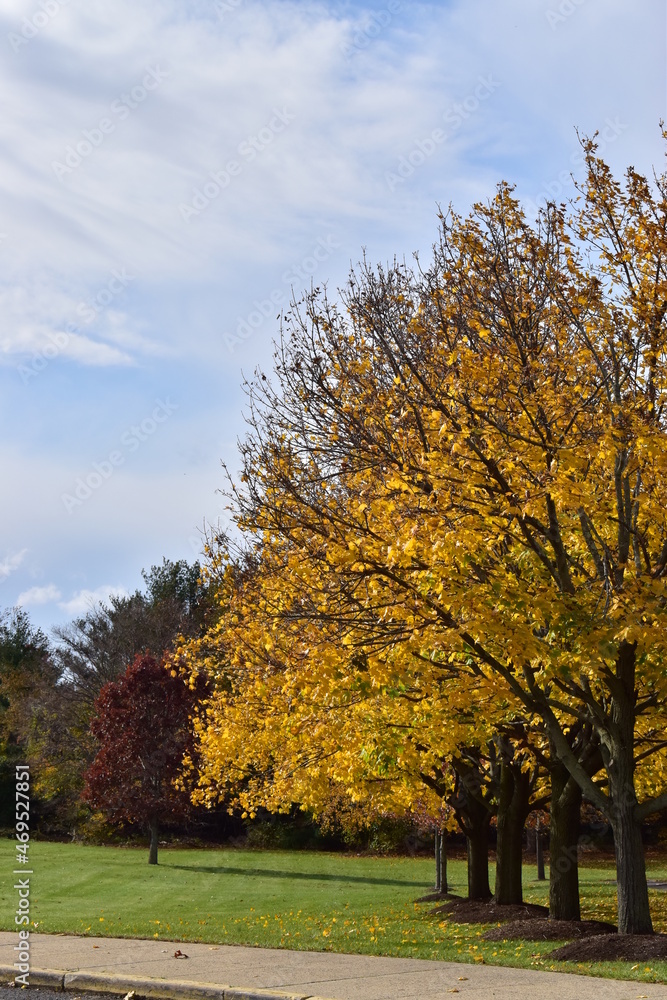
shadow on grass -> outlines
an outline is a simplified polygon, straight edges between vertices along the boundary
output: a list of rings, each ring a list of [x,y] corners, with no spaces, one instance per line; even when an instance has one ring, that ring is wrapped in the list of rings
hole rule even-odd
[[[341,874],[317,873],[312,873],[255,868],[246,868],[226,866],[184,865],[162,863],[162,868],[221,875],[239,875],[247,877],[259,877],[295,880],[302,880],[355,883],[373,885],[381,885],[423,888],[428,884],[423,881],[411,881],[396,879],[367,877]]]

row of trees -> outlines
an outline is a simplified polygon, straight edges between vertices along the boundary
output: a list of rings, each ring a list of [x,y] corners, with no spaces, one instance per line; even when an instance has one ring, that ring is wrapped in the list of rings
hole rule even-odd
[[[166,812],[177,818],[170,782],[177,773],[192,727],[189,721],[197,698],[148,654],[150,650],[160,659],[168,656],[177,637],[195,636],[202,631],[212,611],[212,596],[202,584],[199,564],[165,561],[144,574],[145,588],[127,596],[112,596],[107,603],[100,603],[65,627],[55,629],[52,641],[32,625],[24,609],[6,610],[0,617],[0,784],[5,811],[0,818],[2,825],[12,825],[14,764],[30,762],[33,781],[33,803],[42,828],[60,834],[84,828],[92,807],[102,808],[110,821],[130,821],[151,827],[151,808],[155,812],[155,795],[136,778],[150,757],[153,779],[158,773],[157,761],[163,758],[170,763],[158,783]],[[112,781],[108,797],[93,794],[93,785],[98,788],[111,750],[106,746],[114,717],[117,730],[115,782],[120,789],[120,775],[125,779],[123,791],[128,805],[122,818],[112,794]],[[119,725],[119,700],[134,712]],[[176,711],[176,703],[187,705],[187,710]]]
[[[324,808],[334,789],[371,808],[408,809],[418,799],[458,823],[468,839],[470,896],[488,895],[488,827],[495,814],[498,839],[496,895],[500,904],[521,900],[521,833],[529,810],[551,803],[551,916],[578,917],[576,850],[582,797],[603,814],[613,830],[618,876],[618,922],[621,933],[652,932],[641,831],[645,818],[667,806],[666,674],[667,470],[665,407],[667,400],[667,177],[650,182],[630,167],[621,185],[598,156],[595,141],[584,141],[587,174],[575,206],[549,205],[532,224],[508,185],[466,217],[444,214],[432,261],[353,272],[339,305],[315,288],[287,317],[271,381],[261,372],[248,384],[250,432],[241,444],[242,480],[227,490],[241,541],[234,548],[223,538],[209,549],[220,615],[204,636],[182,645],[181,668],[192,681],[202,676],[214,687],[198,723],[198,801],[211,803],[231,794],[247,809]]]
[[[506,904],[522,901],[521,835],[529,813],[548,807],[550,816],[550,915],[561,920],[579,918],[577,847],[582,799],[605,817],[613,832],[618,873],[619,931],[652,932],[641,831],[645,818],[667,806],[665,715],[667,492],[665,477],[667,178],[650,183],[630,167],[621,186],[587,140],[587,178],[575,207],[549,205],[531,225],[508,184],[468,216],[444,215],[431,264],[358,270],[337,305],[317,288],[293,308],[276,351],[274,380],[258,372],[248,387],[250,432],[241,445],[243,474],[228,490],[240,542],[211,538],[206,569],[167,562],[145,574],[146,590],[99,607],[59,632],[54,648],[19,610],[0,621],[0,689],[4,781],[17,754],[31,761],[42,801],[73,818],[85,801],[117,821],[144,821],[151,831],[151,861],[156,862],[159,812],[224,801],[254,814],[260,806],[280,813],[298,805],[315,814],[428,814],[438,827],[460,828],[468,839],[468,895],[488,898],[489,825],[497,827],[496,901]]]
[[[210,577],[202,583],[200,566],[166,561],[144,574],[145,590],[98,604],[68,626],[54,629],[54,642],[33,626],[23,609],[6,610],[0,622],[0,773],[3,811],[0,825],[12,826],[14,765],[29,762],[32,769],[33,817],[44,834],[108,837],[115,828],[127,836],[137,832],[150,835],[149,863],[157,864],[159,831],[196,831],[218,839],[244,832],[244,822],[226,817],[228,802],[212,815],[192,801],[191,790],[198,777],[193,721],[208,691],[204,678],[186,684],[173,663],[173,643],[203,634],[217,612]],[[335,843],[343,836],[358,842],[370,831],[368,817],[334,789],[311,835],[323,834]],[[418,828],[431,825],[426,813],[415,812],[412,821]],[[284,829],[286,837],[299,835],[292,816]],[[391,813],[374,815],[375,822],[396,822]],[[187,753],[190,774],[184,777],[182,763]],[[156,658],[150,650],[163,650]]]

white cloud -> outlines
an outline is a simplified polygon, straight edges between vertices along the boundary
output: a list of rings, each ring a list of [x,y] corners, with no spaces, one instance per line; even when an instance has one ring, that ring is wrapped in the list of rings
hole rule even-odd
[[[5,354],[30,352],[48,343],[48,331],[80,323],[79,306],[103,291],[114,269],[134,275],[113,304],[128,315],[123,343],[106,328],[103,307],[88,329],[76,331],[91,344],[88,354],[74,336],[65,355],[89,365],[122,365],[145,349],[129,302],[155,283],[199,284],[204,280],[237,286],[240,270],[283,261],[304,227],[312,238],[312,215],[351,220],[384,218],[386,192],[378,182],[377,164],[388,162],[432,121],[442,96],[432,91],[442,54],[429,38],[419,53],[403,31],[395,39],[396,20],[351,61],[343,52],[356,24],[322,6],[247,0],[222,20],[202,3],[194,16],[182,17],[179,2],[149,2],[140,10],[128,0],[91,0],[85,7],[65,6],[45,29],[0,69],[0,80],[8,89],[8,137],[0,152],[3,169],[1,214],[7,287],[0,312],[0,344]],[[215,191],[211,175],[223,171],[232,160],[237,164],[231,182],[185,222],[180,206],[197,204],[197,191]],[[161,339],[184,346],[182,330],[161,329]],[[142,88],[145,76],[160,77],[153,90]],[[59,180],[53,163],[65,164]]]
[[[0,563],[0,581],[7,579],[21,564],[29,549],[25,548],[17,552],[4,558]]]
[[[99,604],[108,601],[111,595],[122,596],[127,596],[127,591],[121,586],[102,585],[93,590],[87,589],[83,589],[74,594],[73,597],[66,601],[61,601],[58,606],[69,615],[82,615]]]
[[[53,584],[43,586],[35,586],[26,591],[19,594],[16,603],[21,606],[40,605],[47,604],[56,601],[60,598],[61,594],[60,590]]]
[[[284,0],[244,0],[218,16],[214,2],[90,0],[84,5],[63,5],[41,30],[0,65],[0,83],[6,96],[6,139],[1,141],[0,252],[6,288],[0,291],[0,354],[6,359],[51,349],[50,334],[77,325],[59,356],[89,367],[129,366],[161,353],[210,355],[222,332],[216,323],[200,324],[195,337],[179,323],[162,322],[149,332],[157,301],[178,293],[195,300],[214,285],[250,303],[265,270],[299,259],[304,241],[333,226],[348,233],[350,257],[380,231],[393,234],[389,254],[417,249],[393,241],[418,223],[415,202],[433,218],[436,199],[478,197],[506,172],[499,164],[514,157],[521,172],[550,146],[567,145],[567,154],[526,189],[529,196],[569,164],[575,124],[588,131],[604,124],[605,116],[625,115],[633,123],[617,152],[623,158],[630,143],[635,163],[644,160],[640,131],[652,117],[657,140],[657,103],[636,95],[653,93],[646,44],[657,45],[658,4],[653,14],[657,29],[636,35],[634,13],[625,0],[586,0],[554,31],[546,17],[549,1],[515,0],[493,7],[483,0],[441,4],[412,4],[393,14]],[[462,120],[426,165],[395,192],[388,190],[385,175],[434,130],[456,103],[470,98],[481,76],[499,80],[498,92]],[[34,14],[34,0],[12,0],[1,19],[6,37]],[[236,172],[216,195],[212,175],[224,171],[235,161]],[[114,272],[133,275],[113,285],[113,303],[100,304]],[[634,68],[634,94],[612,53]],[[275,111],[292,119],[271,134]],[[181,206],[195,206],[197,214],[184,222]]]
[[[645,172],[663,160],[657,123],[664,93],[664,2],[645,0],[641,25],[629,0],[592,0],[565,6],[558,0],[469,0],[405,1],[387,23],[388,2],[374,2],[375,13],[347,0],[241,0],[217,11],[215,0],[93,0],[66,4],[15,52],[6,38],[41,8],[38,0],[5,0],[0,13],[0,84],[5,100],[0,156],[0,427],[0,463],[6,483],[1,512],[5,538],[30,547],[30,571],[7,557],[0,565],[8,600],[47,579],[69,598],[35,610],[35,617],[84,613],[89,602],[108,596],[105,579],[141,587],[140,570],[163,558],[197,555],[196,525],[220,513],[221,458],[237,470],[236,435],[243,435],[241,369],[271,368],[271,338],[278,330],[272,292],[285,304],[293,284],[296,296],[313,280],[335,289],[366,246],[370,262],[427,250],[436,234],[436,204],[464,212],[506,177],[525,201],[551,190],[574,191],[567,178],[577,146],[574,125],[589,133],[616,119],[628,125],[605,152],[617,176],[629,162]],[[123,450],[123,435],[167,395],[178,403],[178,412],[135,453]],[[61,497],[120,448],[124,464],[69,518]],[[446,138],[391,191],[386,178],[411,151],[427,148],[434,128],[448,132]],[[317,242],[330,236],[339,248],[315,269],[300,270]],[[157,86],[136,102],[131,95],[151,67],[167,71]],[[232,160],[240,166],[221,192],[202,190]],[[474,95],[481,77],[500,83],[477,108]],[[187,224],[178,206],[193,203],[196,190],[207,200]],[[230,353],[224,339],[242,324],[253,331]],[[281,131],[270,131],[276,109],[294,116]],[[551,25],[548,10],[573,7],[570,17]],[[59,179],[51,163],[65,160],[76,164]],[[242,152],[251,137],[257,137],[256,155]]]
[[[125,311],[113,307],[103,308],[98,305],[99,290],[88,293],[82,288],[78,298],[58,287],[63,278],[45,275],[38,281],[26,275],[21,285],[0,288],[0,354],[12,361],[17,355],[37,361],[38,367],[56,358],[66,358],[88,366],[126,366],[134,363],[136,358],[165,356],[168,352],[160,343],[145,336],[139,330],[140,322]]]

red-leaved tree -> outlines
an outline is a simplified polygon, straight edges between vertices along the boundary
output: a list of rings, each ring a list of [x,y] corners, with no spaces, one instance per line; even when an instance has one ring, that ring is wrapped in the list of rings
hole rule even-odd
[[[150,655],[139,655],[119,679],[104,686],[95,704],[95,713],[90,730],[100,743],[96,757],[85,777],[84,799],[95,808],[99,809],[113,822],[128,821],[140,825],[150,833],[149,864],[157,864],[159,828],[164,819],[184,819],[192,808],[189,795],[174,786],[185,753],[192,753],[193,741],[191,718],[202,691],[190,689],[179,676],[174,676]]]

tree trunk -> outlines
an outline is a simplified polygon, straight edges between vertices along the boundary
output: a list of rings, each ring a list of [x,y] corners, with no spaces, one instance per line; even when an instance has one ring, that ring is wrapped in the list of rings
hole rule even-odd
[[[490,818],[487,813],[487,818],[477,826],[467,832],[468,896],[469,900],[487,900],[492,896],[489,881],[488,859],[489,849],[488,839]]]
[[[472,900],[488,900],[491,896],[488,868],[489,838],[489,826],[494,809],[492,803],[496,794],[485,788],[487,776],[482,774],[482,769],[473,752],[468,753],[465,760],[454,759],[454,766],[457,776],[455,795],[450,796],[449,803],[454,810],[459,825],[466,838],[467,843],[468,879],[468,898]]]
[[[633,818],[634,806],[628,807],[619,806],[615,808],[615,815],[611,822],[614,838],[617,872],[618,908],[618,926],[620,934],[653,934],[653,929],[650,911],[643,844],[640,824]]]
[[[434,837],[435,851],[435,871],[436,875],[435,880],[435,892],[441,892],[442,882],[441,860],[440,845],[441,836],[440,831],[436,828]]]
[[[149,824],[150,836],[149,859],[149,865],[158,865],[158,824],[157,819],[151,819]]]
[[[621,934],[653,934],[649,903],[641,825],[634,816],[637,802],[634,786],[634,752],[636,644],[622,642],[619,647],[614,682],[610,684],[612,696],[612,725],[602,738],[602,749],[609,781],[610,809],[609,819],[613,830],[617,872],[618,908],[618,927]]]
[[[550,768],[551,784],[550,853],[549,918],[556,920],[581,920],[580,910],[577,842],[578,844],[582,791],[563,765],[556,761],[552,754],[552,764]]]
[[[523,832],[529,809],[530,787],[530,775],[522,772],[518,765],[502,761],[501,768],[499,805],[497,819],[497,850],[495,900],[500,905],[522,904],[523,900],[522,895],[522,862]]]
[[[443,894],[447,894],[449,890],[447,872],[447,856],[446,833],[444,827],[440,832],[440,892]]]
[[[537,875],[537,880],[541,881],[545,880],[545,872],[543,846],[541,828],[539,816],[536,818],[535,833],[535,848]]]
[[[602,801],[593,793],[592,799],[604,812],[613,830],[616,859],[618,902],[618,929],[621,934],[653,934],[640,821],[637,817],[637,802],[634,784],[634,743],[637,695],[635,690],[636,644],[622,641],[619,646],[614,672],[606,671],[605,679],[610,695],[607,708],[598,701],[591,719],[599,744],[599,750],[608,779],[608,794]],[[585,791],[590,783],[584,777],[593,773],[566,753],[567,742],[551,709],[542,715],[550,728],[550,739],[564,751],[560,756],[573,776],[577,775]]]

